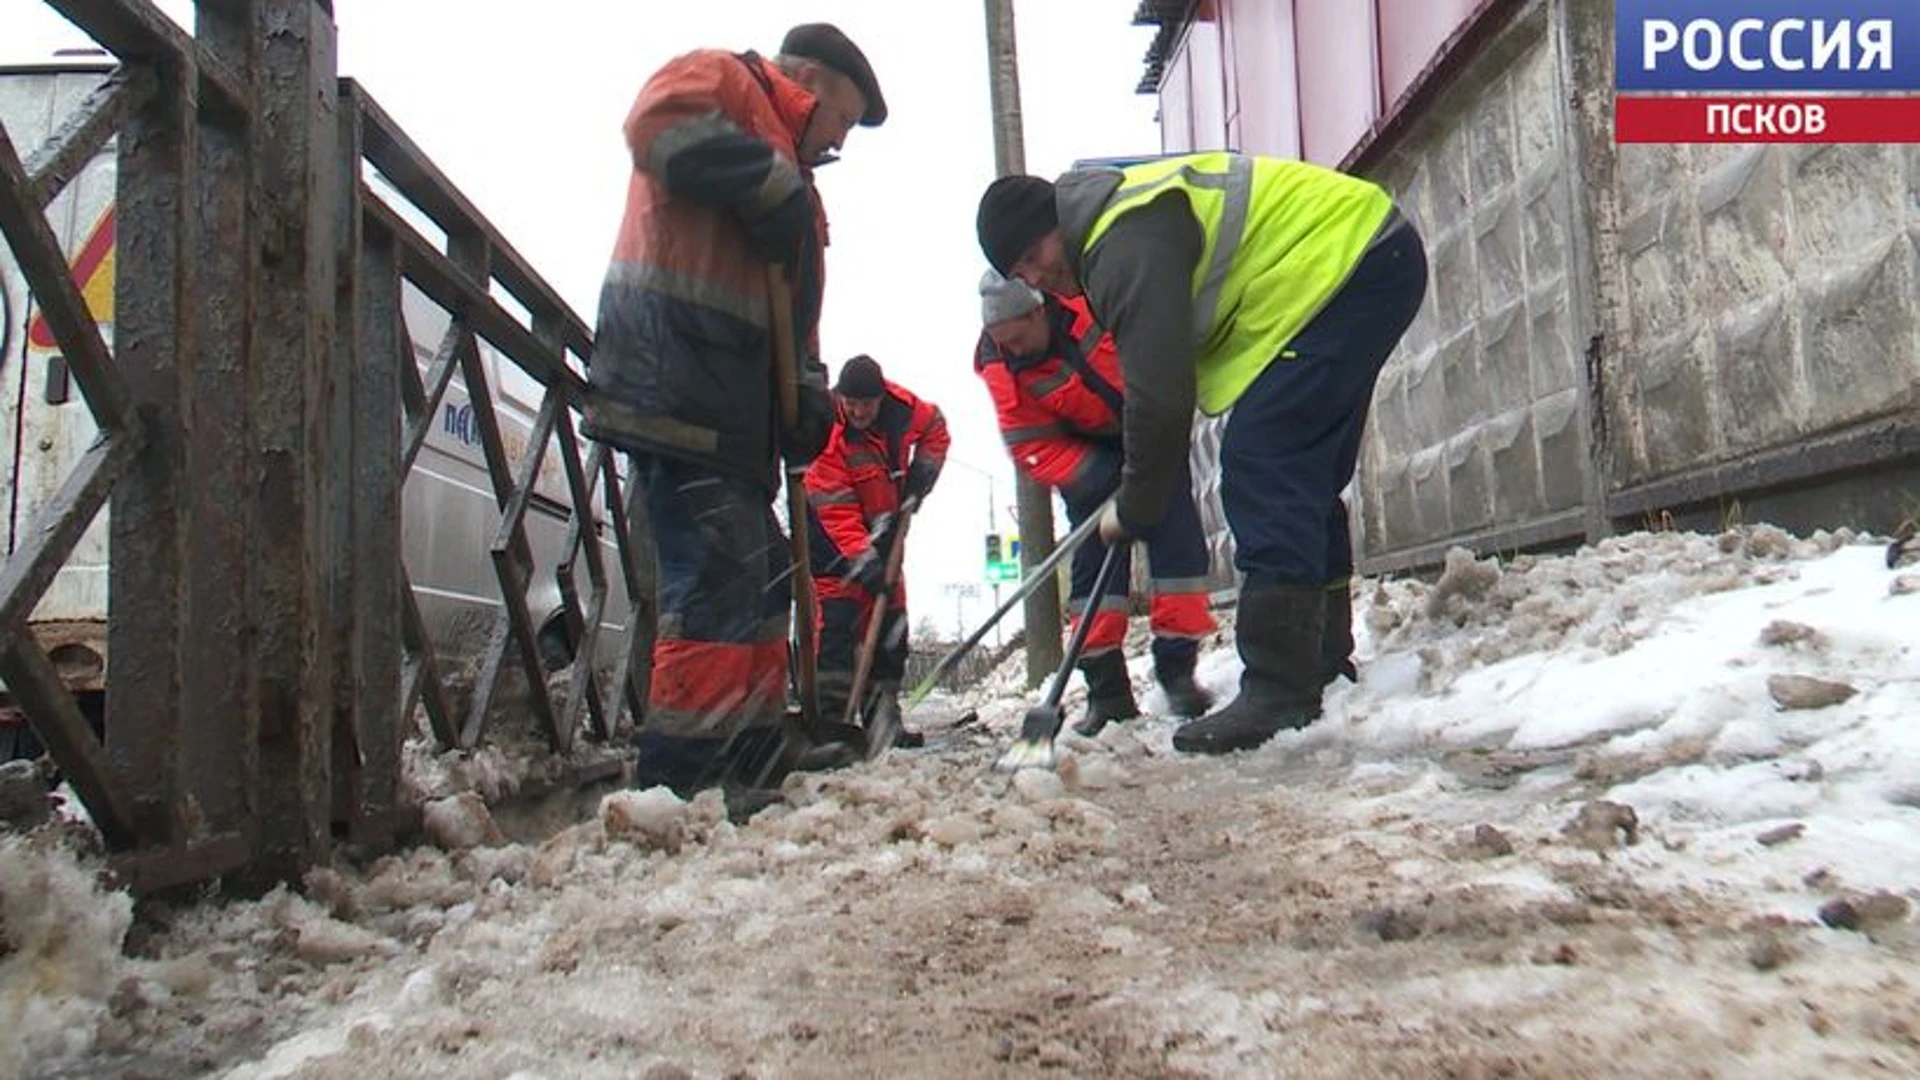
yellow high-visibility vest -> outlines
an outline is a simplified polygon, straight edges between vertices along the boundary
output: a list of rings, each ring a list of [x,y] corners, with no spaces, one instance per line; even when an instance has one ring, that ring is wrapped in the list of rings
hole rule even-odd
[[[1198,405],[1208,416],[1225,412],[1344,284],[1393,208],[1391,197],[1371,182],[1307,163],[1219,151],[1181,156],[1130,166],[1086,237],[1083,250],[1089,252],[1116,220],[1171,188],[1183,191],[1204,237],[1203,253],[1192,279]]]

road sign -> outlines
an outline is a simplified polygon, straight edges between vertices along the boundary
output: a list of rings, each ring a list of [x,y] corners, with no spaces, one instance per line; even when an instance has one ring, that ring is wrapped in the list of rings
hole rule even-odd
[[[1016,582],[1020,580],[1019,543],[1018,538],[1006,538],[1004,545],[1002,536],[997,533],[990,533],[986,535],[985,581],[992,583]]]
[[[72,274],[95,321],[104,324],[114,323],[115,219],[113,208],[109,205],[95,224],[85,243],[72,261]],[[43,315],[36,314],[29,323],[28,347],[37,352],[53,352],[59,345]]]

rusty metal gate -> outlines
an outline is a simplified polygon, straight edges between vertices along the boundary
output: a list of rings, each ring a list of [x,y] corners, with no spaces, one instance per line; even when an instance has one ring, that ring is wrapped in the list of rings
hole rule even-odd
[[[374,850],[391,844],[409,814],[401,788],[401,749],[420,712],[439,747],[471,748],[483,740],[509,678],[525,686],[524,708],[557,754],[625,731],[643,702],[652,559],[629,538],[631,493],[605,447],[583,448],[573,423],[593,342],[584,324],[359,86],[336,75],[333,12],[325,0],[201,0],[192,37],[146,0],[46,0],[116,56],[118,68],[43,147],[21,147],[0,127],[0,228],[101,433],[0,566],[0,679],[96,822],[125,881],[145,890],[225,875],[258,883],[295,878],[343,838]],[[456,378],[464,387],[498,521],[488,551],[499,600],[465,694],[456,695],[422,617],[402,554],[401,491]],[[34,609],[93,520],[108,507],[107,737],[97,740],[30,626]],[[118,250],[113,348],[94,324],[44,210],[110,139],[117,148]],[[503,436],[485,354],[503,357],[541,387],[541,403],[520,449]],[[557,454],[566,533],[556,562],[536,565],[525,523]],[[526,597],[538,576],[556,578],[571,664],[549,674]],[[419,357],[402,303],[414,289],[447,316],[436,347]]]

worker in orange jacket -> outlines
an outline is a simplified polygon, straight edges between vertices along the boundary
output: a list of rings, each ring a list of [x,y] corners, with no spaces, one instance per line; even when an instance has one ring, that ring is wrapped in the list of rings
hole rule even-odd
[[[791,560],[771,503],[780,486],[781,462],[803,467],[823,446],[833,418],[825,367],[817,359],[817,326],[823,298],[826,219],[812,181],[813,168],[831,159],[855,125],[878,126],[888,111],[867,58],[839,30],[825,23],[793,27],[774,56],[709,49],[678,56],[647,79],[627,117],[623,131],[632,169],[623,218],[600,298],[596,343],[584,405],[586,434],[630,453],[658,558],[659,621],[646,714],[636,739],[638,783],[666,785],[683,794],[719,783],[732,807],[763,801],[783,743]],[[769,263],[789,269],[795,335],[804,351],[799,424],[784,436],[776,408]]]
[[[879,363],[863,354],[846,361],[833,388],[838,414],[826,446],[806,471],[811,557],[820,604],[818,687],[823,717],[836,720],[847,713],[859,647],[872,617],[884,618],[860,714],[869,729],[895,731],[894,745],[918,746],[923,737],[901,726],[899,698],[908,650],[905,580],[886,581],[886,569],[902,511],[917,507],[936,484],[951,442],[940,408],[887,379]],[[875,598],[884,591],[888,599],[885,613],[875,613]]]
[[[1082,300],[1061,301],[988,269],[980,284],[984,329],[976,346],[975,369],[992,396],[1003,438],[1016,466],[1043,484],[1059,490],[1075,526],[1096,512],[1119,486],[1123,401],[1118,358],[1111,337],[1095,324]],[[1193,679],[1200,641],[1215,630],[1206,585],[1210,555],[1183,464],[1181,485],[1184,495],[1171,498],[1167,521],[1147,541],[1152,590],[1150,609],[1154,671],[1173,715],[1188,718],[1203,715],[1213,700]],[[1091,737],[1109,723],[1139,716],[1122,649],[1127,627],[1130,586],[1129,551],[1121,552],[1122,565],[1094,608],[1080,667],[1089,689],[1088,712],[1074,730]],[[1070,608],[1076,622],[1084,616],[1106,547],[1096,541],[1083,545],[1073,557]]]

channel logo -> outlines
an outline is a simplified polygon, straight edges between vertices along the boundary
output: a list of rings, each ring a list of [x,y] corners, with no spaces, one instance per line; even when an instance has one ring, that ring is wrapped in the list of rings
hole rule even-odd
[[[1616,141],[1625,143],[1730,142],[1920,142],[1920,0],[1616,0]]]

